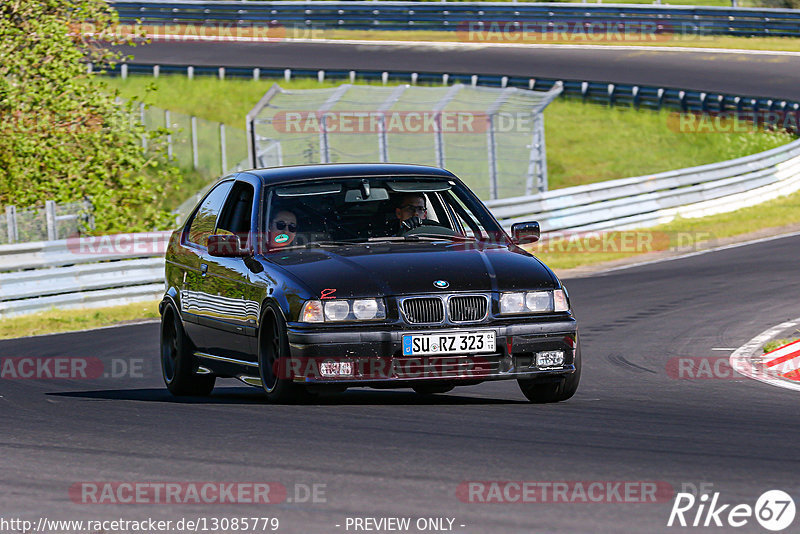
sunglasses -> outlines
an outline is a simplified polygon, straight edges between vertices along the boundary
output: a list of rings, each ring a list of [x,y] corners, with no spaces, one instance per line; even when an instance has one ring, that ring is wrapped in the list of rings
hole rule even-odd
[[[407,205],[403,205],[401,209],[408,212],[419,213],[425,213],[427,210],[427,208],[423,206]]]
[[[297,229],[297,225],[294,223],[287,223],[284,221],[280,220],[278,221],[274,221],[273,223],[276,229],[282,231],[287,228],[290,233],[295,233]]]

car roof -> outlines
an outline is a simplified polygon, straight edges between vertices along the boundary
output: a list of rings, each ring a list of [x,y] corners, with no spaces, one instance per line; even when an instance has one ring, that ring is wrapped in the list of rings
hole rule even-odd
[[[420,176],[453,179],[457,177],[447,170],[436,167],[422,165],[383,163],[334,163],[330,164],[318,164],[302,165],[256,169],[242,171],[243,174],[250,174],[259,177],[265,185],[307,179],[322,179],[327,178],[334,179],[346,177],[391,176]]]

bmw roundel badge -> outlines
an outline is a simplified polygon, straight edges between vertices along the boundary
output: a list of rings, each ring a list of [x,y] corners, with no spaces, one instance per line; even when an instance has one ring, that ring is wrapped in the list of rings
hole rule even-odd
[[[449,282],[448,282],[444,280],[437,280],[433,282],[433,285],[438,288],[444,289],[449,287]]]

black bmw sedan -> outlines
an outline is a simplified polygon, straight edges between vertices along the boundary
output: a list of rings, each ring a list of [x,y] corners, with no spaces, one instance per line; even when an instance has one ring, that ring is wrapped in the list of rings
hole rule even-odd
[[[166,291],[160,306],[162,371],[168,390],[176,395],[210,395],[217,378],[235,378],[264,390],[271,401],[292,402],[324,390],[342,391],[349,387],[410,388],[425,396],[489,380],[516,379],[524,395],[532,402],[558,402],[572,397],[580,382],[581,360],[577,326],[566,289],[549,267],[519,246],[539,239],[539,226],[536,222],[514,224],[509,237],[483,204],[454,174],[440,168],[395,164],[324,164],[243,171],[220,180],[200,201],[181,228],[173,232],[166,255]]]

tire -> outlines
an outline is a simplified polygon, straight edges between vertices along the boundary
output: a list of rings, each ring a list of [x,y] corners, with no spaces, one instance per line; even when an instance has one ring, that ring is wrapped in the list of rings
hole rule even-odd
[[[577,390],[579,385],[581,372],[581,350],[579,341],[576,337],[576,347],[574,360],[575,372],[564,375],[559,379],[555,380],[551,378],[547,379],[521,379],[517,381],[522,392],[529,401],[533,403],[549,403],[565,401],[573,396]]]
[[[184,330],[177,313],[172,305],[168,305],[162,315],[160,340],[162,373],[165,384],[172,395],[179,396],[208,396],[214,388],[216,377],[213,375],[197,375],[198,364],[193,354],[193,347]]]
[[[422,385],[413,386],[413,390],[418,394],[423,395],[428,395],[441,394],[446,393],[454,389],[455,386],[448,384],[424,384]]]
[[[287,362],[290,354],[285,322],[282,314],[276,305],[270,303],[265,308],[258,334],[258,353],[259,373],[265,393],[270,402],[289,404],[308,400],[310,395],[304,386],[294,383],[291,378],[283,378],[279,375],[288,374]]]

